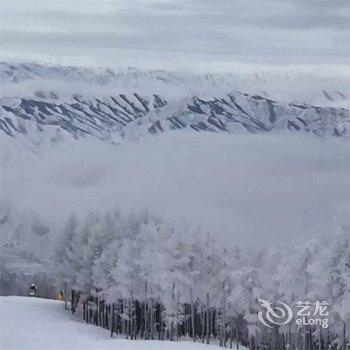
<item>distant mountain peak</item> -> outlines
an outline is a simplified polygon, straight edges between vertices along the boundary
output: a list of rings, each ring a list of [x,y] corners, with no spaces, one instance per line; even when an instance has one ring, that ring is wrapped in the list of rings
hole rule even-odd
[[[0,104],[0,128],[7,136],[25,135],[33,131],[44,133],[53,128],[63,130],[75,138],[90,136],[105,140],[113,140],[135,134],[140,135],[145,132],[154,134],[176,129],[188,129],[197,131],[233,133],[241,132],[256,133],[274,132],[280,130],[311,133],[322,136],[348,137],[350,128],[349,110],[346,108],[349,94],[347,90],[342,88],[342,82],[324,82],[320,79],[291,72],[286,77],[265,73],[252,75],[214,74],[197,74],[182,72],[170,72],[158,70],[142,71],[132,66],[123,71],[106,68],[92,68],[31,64],[14,64],[2,62],[0,66],[2,93]],[[301,100],[295,97],[304,94]],[[303,90],[305,86],[310,90]],[[334,87],[327,85],[333,83]]]

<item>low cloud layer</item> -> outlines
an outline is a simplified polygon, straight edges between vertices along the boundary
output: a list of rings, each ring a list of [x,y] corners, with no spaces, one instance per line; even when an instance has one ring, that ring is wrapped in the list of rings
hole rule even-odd
[[[126,212],[142,210],[146,208],[170,221],[186,220],[210,229],[216,236],[243,244],[250,242],[262,244],[286,241],[297,236],[330,235],[334,228],[334,218],[339,216],[350,205],[350,144],[342,140],[330,139],[325,141],[309,136],[269,135],[226,135],[185,132],[174,132],[156,137],[149,137],[139,142],[115,146],[92,140],[78,140],[43,148],[39,157],[33,154],[29,157],[27,148],[22,149],[14,139],[4,138],[2,186],[3,202],[16,210],[17,215],[34,215],[51,227],[58,228],[72,211],[83,214],[91,210],[110,210],[117,206]],[[12,152],[16,158],[8,157]]]

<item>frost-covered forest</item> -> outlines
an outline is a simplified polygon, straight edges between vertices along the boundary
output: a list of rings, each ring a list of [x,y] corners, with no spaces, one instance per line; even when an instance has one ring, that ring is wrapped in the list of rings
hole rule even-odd
[[[172,225],[146,212],[125,217],[117,210],[109,213],[92,212],[82,219],[72,214],[65,226],[53,263],[56,281],[66,293],[72,293],[72,310],[87,322],[110,329],[111,333],[123,334],[132,339],[177,339],[191,337],[194,341],[211,342],[219,341],[219,345],[232,347],[239,342],[253,349],[269,348],[278,349],[298,348],[315,349],[341,348],[348,339],[350,316],[350,252],[349,239],[350,227],[346,219],[339,222],[337,232],[324,240],[298,240],[288,245],[256,250],[238,248],[234,241],[217,242],[212,232],[205,232],[199,227],[186,224]],[[319,326],[309,326],[298,328],[294,323],[269,329],[258,321],[259,297],[275,302],[282,300],[290,305],[300,300],[327,300],[331,306],[329,330]]]

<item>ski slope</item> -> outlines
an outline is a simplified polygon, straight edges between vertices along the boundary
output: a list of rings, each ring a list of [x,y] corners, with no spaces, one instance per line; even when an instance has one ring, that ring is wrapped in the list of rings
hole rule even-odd
[[[1,315],[1,341],[0,345],[1,350],[14,349],[27,350],[31,349],[39,350],[62,349],[86,349],[105,350],[109,349],[130,350],[186,350],[219,349],[215,346],[189,342],[149,341],[134,341],[123,339],[110,338],[110,332],[99,327],[85,324],[81,322],[64,309],[63,303],[59,301],[36,298],[20,297],[12,296],[10,297],[0,297]],[[247,350],[243,346],[239,350]]]

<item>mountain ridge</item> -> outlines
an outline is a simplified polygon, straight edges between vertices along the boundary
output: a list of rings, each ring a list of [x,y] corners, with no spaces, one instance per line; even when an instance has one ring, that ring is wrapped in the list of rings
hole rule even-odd
[[[333,135],[338,137],[350,135],[350,114],[346,108],[320,107],[307,105],[285,104],[256,95],[252,96],[240,93],[233,93],[222,96],[215,96],[209,99],[196,96],[180,100],[169,101],[156,94],[152,96],[143,96],[136,93],[130,96],[122,94],[106,97],[96,97],[92,98],[76,95],[69,98],[50,98],[46,97],[24,98],[1,98],[0,129],[9,136],[28,133],[30,126],[42,131],[49,126],[53,126],[68,132],[75,138],[91,135],[101,139],[111,140],[117,135],[124,137],[132,126],[138,128],[146,128],[148,132],[155,134],[168,130],[181,129],[190,129],[195,131],[224,132],[232,133],[239,132],[260,133],[281,130],[309,132],[321,136]]]
[[[284,130],[294,132],[304,132],[324,136],[348,137],[350,133],[350,111],[342,105],[341,101],[347,101],[348,93],[334,86],[333,90],[318,86],[316,101],[321,98],[321,105],[305,102],[309,96],[305,90],[305,101],[299,101],[292,98],[294,91],[299,93],[293,84],[302,86],[309,77],[296,73],[291,73],[285,84],[290,92],[290,102],[273,98],[273,91],[277,86],[283,87],[280,81],[274,88],[269,82],[274,76],[264,74],[238,77],[232,74],[195,74],[157,70],[143,71],[133,68],[123,71],[117,71],[107,68],[90,68],[50,66],[35,64],[13,64],[2,62],[0,66],[2,92],[0,102],[0,130],[8,136],[24,135],[34,131],[42,132],[54,128],[57,133],[63,130],[75,138],[90,135],[103,140],[116,141],[130,135],[142,136],[144,132],[155,134],[169,130],[188,129],[196,131],[238,133],[263,133]],[[252,93],[245,93],[240,89],[250,79],[254,79],[244,86],[253,89]],[[261,91],[267,87],[271,91]]]

